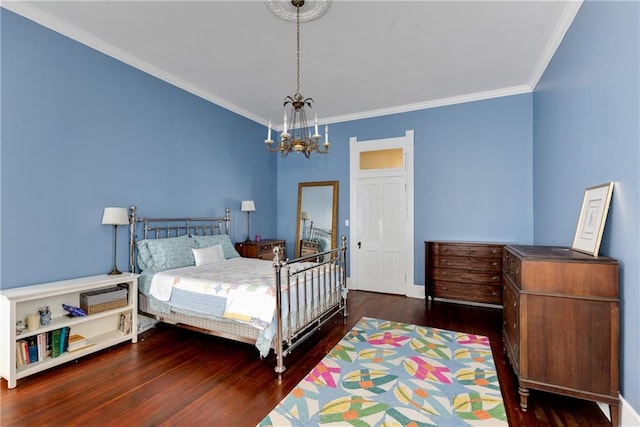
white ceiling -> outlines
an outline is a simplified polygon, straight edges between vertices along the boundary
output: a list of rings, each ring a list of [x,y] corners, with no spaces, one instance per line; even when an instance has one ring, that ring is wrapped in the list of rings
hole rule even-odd
[[[582,1],[346,1],[334,0],[323,17],[301,24],[301,95],[315,99],[312,112],[317,113],[321,123],[349,120],[513,94],[529,92],[534,88],[578,10]],[[294,94],[296,87],[296,24],[276,18],[262,1],[94,1],[3,1],[2,6],[199,96],[261,123],[278,122],[282,116],[284,96]]]

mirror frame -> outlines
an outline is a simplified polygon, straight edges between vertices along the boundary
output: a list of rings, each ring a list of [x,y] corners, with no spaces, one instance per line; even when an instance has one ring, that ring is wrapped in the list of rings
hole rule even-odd
[[[338,223],[338,201],[339,181],[334,181],[301,182],[298,185],[298,196],[296,222],[296,237],[294,258],[300,258],[301,242],[302,235],[300,235],[301,223],[301,219],[303,192],[304,188],[317,187],[332,187],[332,206],[331,243],[332,247],[325,250],[333,249],[337,247]]]

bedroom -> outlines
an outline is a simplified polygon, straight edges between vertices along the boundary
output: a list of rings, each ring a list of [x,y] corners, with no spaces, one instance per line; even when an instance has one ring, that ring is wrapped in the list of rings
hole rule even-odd
[[[638,322],[640,251],[638,247],[640,214],[638,71],[638,3],[585,2],[536,89],[531,93],[332,124],[332,154],[311,158],[301,165],[265,152],[258,143],[264,136],[264,126],[183,91],[2,9],[2,272],[3,289],[99,273],[109,266],[111,230],[99,224],[103,206],[137,204],[146,214],[185,215],[184,207],[189,205],[189,215],[210,215],[227,206],[234,210],[232,239],[244,239],[245,225],[239,211],[240,199],[255,198],[257,211],[252,216],[252,230],[266,236],[293,240],[289,227],[294,221],[296,186],[299,181],[340,180],[340,234],[349,234],[344,224],[349,208],[347,141],[352,135],[362,139],[398,136],[413,128],[416,138],[414,282],[419,286],[423,283],[423,239],[466,239],[566,245],[570,244],[583,189],[610,180],[617,182],[601,253],[621,261],[621,395],[636,412],[640,411],[640,342],[634,327]],[[466,214],[468,201],[482,193],[484,202],[473,223]],[[118,265],[126,266],[126,249],[120,247]]]

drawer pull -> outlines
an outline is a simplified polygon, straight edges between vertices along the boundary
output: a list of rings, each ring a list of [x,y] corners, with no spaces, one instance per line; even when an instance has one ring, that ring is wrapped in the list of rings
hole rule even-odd
[[[492,291],[492,296],[496,296],[499,294],[495,291]]]
[[[517,305],[517,303],[515,300],[513,303],[514,309]]]
[[[498,254],[498,250],[494,249],[493,251],[492,249],[492,254]]]
[[[442,260],[441,263],[442,264],[447,264],[448,262],[448,260],[444,259],[446,260]]]
[[[499,263],[497,262],[493,262],[492,265],[495,266],[499,266]]]
[[[448,272],[444,271],[446,272],[442,272],[443,277],[444,276],[447,276],[448,274]]]
[[[491,279],[494,281],[499,281],[499,276],[495,276]]]
[[[516,329],[516,323],[513,324],[513,329]]]

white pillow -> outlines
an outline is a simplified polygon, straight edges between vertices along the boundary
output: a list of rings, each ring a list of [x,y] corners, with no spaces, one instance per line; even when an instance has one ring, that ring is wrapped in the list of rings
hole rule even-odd
[[[193,253],[195,260],[195,265],[198,266],[202,265],[209,264],[225,260],[222,245],[216,245],[203,248],[192,248]]]

